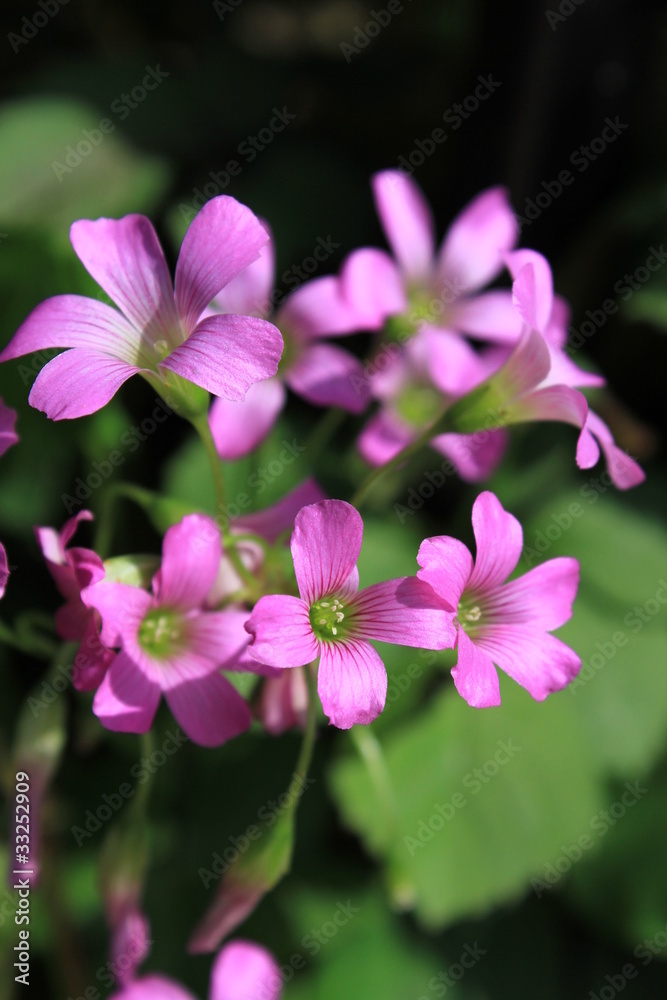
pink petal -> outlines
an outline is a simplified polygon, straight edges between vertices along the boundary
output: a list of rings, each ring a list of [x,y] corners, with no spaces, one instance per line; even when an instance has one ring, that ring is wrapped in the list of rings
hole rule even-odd
[[[396,644],[438,650],[453,647],[456,641],[456,630],[453,624],[454,609],[446,610],[441,599],[422,576],[394,579],[373,585],[360,592],[350,605],[351,620],[356,633],[364,638]]]
[[[102,644],[99,632],[100,628],[99,615],[90,609],[87,625],[81,637],[81,642],[74,657],[72,672],[72,684],[79,691],[92,691],[98,688],[116,654]]]
[[[523,545],[523,533],[520,524],[516,518],[505,510],[496,496],[488,490],[476,497],[472,511],[472,522],[477,547],[475,564],[466,589],[482,594],[504,582],[517,565]]]
[[[457,539],[447,536],[436,536],[425,539],[421,544],[416,560],[421,568],[416,575],[428,583],[452,611],[456,611],[462,594],[469,580],[473,566],[473,559],[467,547]]]
[[[150,975],[133,981],[119,991],[109,996],[109,1000],[197,1000],[193,995],[178,984],[159,975]]]
[[[246,731],[250,726],[252,720],[249,708],[244,700],[227,679],[215,672],[206,676],[171,687],[165,691],[165,697],[176,720],[187,735],[199,745],[210,747],[219,746]]]
[[[449,331],[425,326],[409,343],[406,349],[408,356],[415,361],[415,369],[423,362],[430,378],[436,387],[444,393],[457,397],[461,396],[483,381],[487,374],[484,362],[478,353],[465,339]]]
[[[549,374],[541,384],[540,388],[555,385],[565,385],[571,387],[599,387],[605,385],[606,380],[601,375],[581,369],[560,349],[549,344],[550,360],[551,360]]]
[[[104,407],[115,394],[123,383],[142,370],[102,353],[88,349],[75,348],[64,352],[53,359],[41,370],[34,383],[29,398],[30,405],[43,412],[52,420],[72,419],[88,415]]]
[[[224,945],[216,957],[212,967],[209,1000],[278,1000],[282,992],[282,979],[279,966],[270,953],[262,947],[249,941],[237,940]]]
[[[526,623],[537,629],[551,631],[563,625],[572,616],[572,605],[576,596],[579,582],[579,564],[577,560],[569,557],[559,557],[550,560],[532,569],[522,576],[502,586],[485,601],[484,613],[486,619],[489,615],[505,624]]]
[[[544,700],[549,694],[566,686],[579,672],[581,661],[575,652],[557,638],[529,626],[500,624],[483,627],[474,641],[498,666],[531,694],[537,700]]]
[[[552,313],[544,333],[545,339],[549,345],[558,348],[563,348],[567,342],[568,336],[568,330],[570,322],[571,312],[568,302],[559,295],[555,295],[553,303]]]
[[[490,477],[498,466],[506,450],[509,438],[504,430],[482,430],[471,434],[460,434],[450,433],[436,436],[431,442],[432,447],[451,460],[462,480],[474,483],[480,482]]]
[[[547,344],[539,333],[533,330],[526,330],[506,361],[491,378],[492,384],[497,387],[497,393],[509,404],[522,397],[527,393],[539,386],[549,373],[550,363],[550,354]]]
[[[366,462],[373,466],[381,466],[389,461],[408,444],[414,439],[417,433],[398,420],[386,409],[382,409],[371,418],[362,431],[357,443],[358,450]]]
[[[63,554],[65,548],[70,542],[77,530],[80,523],[84,521],[89,522],[94,521],[94,515],[89,511],[84,509],[80,511],[74,516],[68,519],[63,526],[60,533],[60,539],[61,547]]]
[[[249,388],[244,399],[240,401],[233,401],[219,397],[214,400],[209,415],[209,423],[218,454],[226,461],[233,461],[250,453],[256,449],[271,431],[285,403],[286,393],[280,380],[274,377],[256,383]]]
[[[119,983],[124,986],[128,985],[135,980],[137,969],[143,962],[150,952],[150,927],[146,916],[134,906],[128,909],[117,921],[113,929],[111,947],[111,962],[116,973],[116,977]]]
[[[342,642],[322,642],[318,676],[318,693],[325,713],[329,719],[330,724],[342,729],[348,729],[357,724],[369,724],[381,713],[385,704],[387,685],[387,675],[381,658],[372,646],[364,640],[352,639]]]
[[[512,294],[512,300],[523,319],[530,327],[544,335],[552,315],[554,303],[552,272],[547,260],[538,252],[528,249],[522,249],[506,255],[506,262],[514,279]]]
[[[406,312],[409,305],[401,275],[394,261],[386,252],[372,248],[362,248],[350,254],[343,263],[340,274],[341,288],[346,299],[357,318],[357,330],[373,330],[380,329],[388,317]]]
[[[318,344],[307,347],[296,361],[285,371],[285,380],[293,391],[315,405],[327,407],[332,406],[339,407],[353,413],[361,413],[367,406],[370,394],[369,379],[365,376],[362,362],[347,351],[331,344]]]
[[[322,597],[346,592],[345,585],[355,570],[362,544],[363,524],[361,517],[354,507],[344,501],[334,500],[325,500],[303,508],[296,517],[291,542],[291,548],[297,582],[302,599],[309,606]],[[303,659],[300,663],[310,662]]]
[[[469,298],[460,298],[451,308],[451,325],[472,336],[492,342],[507,344],[514,344],[519,338],[523,329],[522,317],[513,301],[510,291],[492,291]]]
[[[435,242],[433,221],[430,209],[421,191],[414,181],[399,171],[387,170],[374,175],[372,182],[373,193],[378,214],[389,243],[402,270],[409,279],[426,279],[430,276],[435,252]]]
[[[267,595],[259,599],[246,623],[246,631],[251,635],[253,640],[247,651],[249,656],[261,663],[276,667],[293,667],[305,665],[313,661],[318,656],[319,646],[310,623],[308,606],[301,600],[293,596],[281,595]]]
[[[253,316],[264,318],[268,317],[272,310],[271,296],[273,288],[275,265],[275,253],[271,238],[260,250],[259,257],[229,281],[213,300],[212,305],[219,312],[233,314]],[[270,228],[263,222],[268,234]]]
[[[438,258],[438,270],[441,280],[451,282],[459,293],[471,292],[492,281],[501,271],[505,254],[515,245],[518,237],[518,226],[508,200],[506,191],[499,186],[482,192],[460,213],[447,232]]]
[[[177,263],[175,279],[176,305],[187,335],[191,333],[203,311],[220,291],[246,267],[259,258],[261,250],[271,237],[251,210],[230,196],[220,195],[207,202],[193,220],[183,240]]]
[[[471,707],[483,708],[501,705],[501,700],[498,676],[490,656],[466,635],[463,629],[458,629],[458,662],[452,669],[452,675],[457,691]]]
[[[154,588],[158,603],[178,608],[195,608],[203,603],[216,578],[222,555],[220,531],[213,519],[204,515],[192,514],[186,516],[177,524],[171,526],[165,534],[162,549],[162,563],[154,579]]]
[[[160,337],[175,345],[182,339],[174,303],[172,283],[162,249],[150,220],[144,216],[134,214],[118,219],[78,220],[70,227],[70,239],[74,250],[88,272],[119,308],[136,330],[146,335],[151,342]]]
[[[163,360],[159,367],[173,371],[217,396],[233,400],[242,400],[248,389],[257,382],[275,375],[283,348],[282,336],[277,328],[264,320],[242,316],[220,315],[203,319],[195,328],[186,341]]]
[[[118,732],[142,733],[148,731],[153,721],[160,698],[160,686],[145,675],[143,671],[124,651],[116,655],[98,689],[93,702],[93,712],[107,729]]]
[[[4,546],[0,542],[0,598],[4,595],[9,574],[9,570],[7,556]]]
[[[578,390],[559,384],[530,391],[516,401],[507,410],[505,416],[508,422],[556,421],[568,423],[580,428],[584,426],[589,411],[586,399]]]
[[[302,507],[324,500],[326,496],[315,480],[309,477],[273,505],[263,510],[240,516],[233,521],[233,527],[241,532],[248,532],[260,535],[272,544],[276,542],[279,536],[288,529],[293,527],[296,516]]]
[[[583,434],[594,445],[593,436],[599,441],[604,453],[609,473],[616,487],[622,490],[629,489],[643,482],[646,477],[642,469],[632,458],[616,445],[610,430],[598,415],[589,410],[587,419]],[[579,461],[579,452],[576,457],[579,465],[586,468],[596,463],[584,464]]]
[[[155,605],[150,594],[140,588],[121,583],[103,581],[81,591],[81,599],[87,607],[94,608],[100,613],[102,620],[101,636],[103,644],[108,647],[121,646],[128,640],[134,641],[141,622],[149,609]]]
[[[303,670],[298,668],[278,672],[278,676],[266,678],[262,685],[258,701],[255,708],[255,715],[267,732],[275,737],[296,726],[305,728],[308,702],[308,692]]]
[[[306,341],[323,336],[351,334],[360,329],[356,312],[351,307],[344,295],[339,279],[332,275],[308,281],[289,295],[276,317],[276,321],[281,328],[301,341]]]
[[[223,669],[235,669],[237,661],[248,645],[250,637],[244,627],[248,617],[248,611],[230,608],[217,612],[203,612],[189,619],[187,623],[187,632],[188,648],[190,653]]]
[[[0,456],[4,454],[10,446],[18,442],[19,438],[14,429],[17,415],[16,411],[5,405],[0,398]]]

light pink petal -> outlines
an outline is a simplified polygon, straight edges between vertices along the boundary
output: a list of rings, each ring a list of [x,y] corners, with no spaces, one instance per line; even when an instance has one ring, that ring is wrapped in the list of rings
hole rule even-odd
[[[9,574],[9,570],[7,556],[4,546],[0,542],[0,599],[4,594]]]
[[[514,280],[512,291],[512,299],[521,316],[528,326],[544,335],[552,316],[554,301],[552,272],[547,260],[538,252],[528,249],[522,249],[506,255],[506,262]]]
[[[289,295],[276,317],[276,323],[289,334],[293,335],[301,342],[325,336],[352,334],[360,329],[356,312],[351,306],[344,294],[340,280],[332,275],[319,278],[309,280]]]
[[[269,242],[270,235],[251,210],[230,196],[220,195],[207,202],[192,221],[182,243],[176,267],[175,288],[176,305],[186,333],[190,334],[205,308],[226,285],[250,264],[259,258],[261,249]]]
[[[452,611],[456,611],[462,594],[469,580],[473,566],[472,556],[467,547],[457,539],[447,536],[436,536],[425,539],[421,544],[417,557],[417,561],[420,567],[417,576],[428,583]]]
[[[159,685],[148,677],[143,671],[125,652],[121,651],[116,656],[107,671],[96,693],[93,703],[93,712],[107,729],[117,732],[143,733],[149,730],[154,718],[161,694]]]
[[[249,708],[244,700],[227,679],[215,672],[203,677],[183,683],[165,690],[165,697],[176,720],[187,735],[195,742],[203,746],[212,747],[219,746],[246,731],[250,726],[252,720]]]
[[[195,608],[203,603],[217,576],[222,554],[220,530],[211,517],[198,514],[187,515],[177,524],[171,526],[165,534],[162,549],[162,563],[154,579],[154,589],[159,603],[178,608]]]
[[[373,193],[378,214],[389,243],[402,270],[409,279],[426,280],[431,274],[435,252],[434,226],[431,211],[420,189],[413,180],[399,171],[387,170],[374,175],[372,182]]]
[[[389,461],[408,444],[414,439],[416,432],[398,420],[386,409],[382,409],[370,419],[362,431],[357,443],[358,450],[366,462],[373,466],[381,466]]]
[[[609,473],[614,483],[618,489],[625,490],[640,484],[646,477],[640,466],[627,454],[615,444],[612,434],[608,427],[597,414],[589,410],[587,419],[582,436],[586,434],[587,444],[593,449],[594,443],[593,436],[598,440],[604,453]],[[578,451],[577,460],[581,467],[587,468],[592,466],[595,462],[584,464],[580,463]]]
[[[577,390],[564,385],[554,385],[528,392],[507,409],[505,416],[508,422],[560,421],[582,428],[586,422],[588,413],[588,405],[584,396]]]
[[[51,420],[72,419],[88,415],[104,407],[127,380],[142,369],[93,350],[76,348],[64,352],[53,359],[41,370],[34,383],[29,398],[30,405],[46,414]]]
[[[541,384],[540,388],[555,385],[565,385],[571,387],[599,387],[605,385],[606,381],[603,376],[581,369],[560,349],[549,344],[549,348],[551,364],[549,373]]]
[[[341,288],[346,299],[357,318],[357,329],[362,330],[376,330],[381,328],[388,317],[403,313],[407,310],[409,304],[402,277],[393,259],[384,251],[373,248],[362,248],[350,254],[345,260],[341,268],[340,276]]]
[[[325,500],[303,508],[296,517],[291,542],[291,548],[297,582],[302,599],[309,606],[319,599],[328,595],[349,592],[345,585],[355,570],[361,548],[363,532],[363,522],[357,510],[346,502],[337,500]],[[301,663],[310,662],[304,659]]]
[[[70,542],[77,530],[80,522],[91,522],[95,519],[92,512],[84,509],[80,511],[75,515],[67,520],[63,526],[60,533],[60,541],[63,553],[65,548]],[[45,551],[44,553],[45,557],[49,558]]]
[[[545,341],[537,331],[527,330],[523,335],[509,357],[491,377],[491,383],[495,390],[495,394],[510,404],[535,388],[547,377],[550,366],[550,356],[548,347]]]
[[[158,975],[150,975],[133,981],[120,990],[109,996],[109,1000],[196,1000],[192,993],[173,981]]]
[[[274,377],[256,383],[249,388],[244,399],[240,401],[233,401],[219,397],[214,400],[209,415],[209,423],[218,454],[226,461],[233,461],[254,451],[270,432],[285,403],[286,393],[280,380]]]
[[[449,459],[454,464],[461,479],[467,482],[477,483],[489,478],[498,466],[506,450],[509,439],[505,430],[483,430],[470,434],[460,434],[450,433],[436,436],[431,442],[431,446]]]
[[[113,928],[111,947],[111,963],[116,971],[116,978],[121,985],[126,986],[135,980],[137,969],[143,962],[150,952],[150,927],[147,917],[134,906],[126,910]]]
[[[406,349],[409,357],[414,359],[416,369],[423,360],[429,376],[436,387],[446,394],[456,397],[461,396],[483,381],[487,374],[484,362],[478,353],[465,339],[454,333],[444,330],[425,326],[410,342]]]
[[[149,609],[155,605],[150,594],[140,588],[121,583],[103,581],[81,591],[81,599],[87,607],[94,608],[100,613],[102,620],[101,638],[104,645],[108,647],[118,646],[135,639],[141,622]]]
[[[545,339],[549,345],[558,348],[563,348],[567,342],[571,313],[570,307],[567,301],[559,295],[554,296],[552,313],[544,333]]]
[[[250,641],[249,636],[244,626],[249,616],[247,612],[230,608],[217,612],[204,612],[189,619],[187,626],[188,649],[194,655],[223,669],[236,669],[236,663]]]
[[[240,316],[220,315],[206,318],[197,325],[188,340],[166,357],[159,367],[173,371],[217,396],[232,400],[242,400],[248,389],[257,382],[275,375],[283,348],[282,336],[276,327],[262,319]]]
[[[510,291],[499,290],[487,292],[470,298],[460,298],[451,308],[450,325],[469,335],[492,342],[506,344],[514,344],[519,338],[523,329],[522,317],[512,300]]]
[[[15,431],[16,411],[5,405],[0,398],[0,456],[4,454],[8,448],[17,443],[19,439]]]
[[[283,982],[278,964],[270,953],[264,948],[249,941],[236,940],[223,946],[214,961],[211,972],[211,982],[209,992],[209,1000],[278,1000],[281,995]]]
[[[323,709],[331,724],[341,729],[348,729],[357,724],[370,724],[382,711],[385,704],[387,685],[387,676],[382,660],[370,643],[357,639],[350,639],[343,642],[322,642],[318,679],[318,692]]]
[[[291,728],[298,726],[303,729],[306,724],[308,697],[307,686],[303,669],[295,669],[279,671],[277,676],[268,676],[262,685],[258,701],[255,707],[255,715],[267,732],[276,737]]]
[[[459,294],[471,292],[492,281],[502,270],[505,255],[516,243],[519,231],[518,226],[508,200],[506,191],[499,186],[480,193],[458,216],[446,234],[438,259],[438,270],[441,280],[449,282]]]
[[[271,296],[273,288],[275,265],[275,256],[273,243],[270,239],[260,250],[259,257],[229,281],[213,300],[212,305],[215,310],[224,313],[254,316],[267,319],[272,310]],[[269,232],[268,225],[262,223]]]
[[[360,360],[344,349],[328,344],[315,344],[306,348],[296,361],[285,371],[285,380],[293,391],[315,405],[339,407],[353,413],[361,413],[366,408],[370,395],[370,385]]]
[[[453,624],[454,609],[446,610],[442,600],[422,576],[394,579],[373,585],[360,592],[350,605],[352,623],[356,633],[364,638],[396,644],[436,650],[454,647],[456,639],[456,630]]]
[[[475,639],[475,643],[506,673],[529,692],[537,700],[544,700],[548,694],[563,688],[578,674],[581,664],[580,658],[573,650],[556,637],[527,626],[494,624],[480,629],[480,633]]]
[[[532,569],[522,576],[502,586],[485,600],[483,620],[488,621],[490,617],[503,624],[524,623],[540,630],[551,631],[563,625],[572,616],[572,605],[577,593],[579,578],[579,564],[577,560],[569,557],[558,557]]]
[[[247,651],[248,656],[263,664],[279,668],[301,666],[311,662],[318,656],[319,646],[312,629],[310,622],[308,606],[299,598],[285,595],[268,595],[262,597],[255,606],[245,626],[253,640]]]
[[[482,594],[504,582],[517,565],[523,545],[523,534],[521,526],[517,519],[505,510],[496,496],[488,490],[476,497],[472,511],[472,522],[477,547],[475,563],[467,589]]]
[[[241,532],[248,532],[260,535],[272,544],[276,542],[279,536],[288,529],[293,527],[296,516],[302,507],[312,504],[325,499],[326,495],[314,479],[309,477],[273,505],[263,510],[239,516],[232,523],[233,527]]]
[[[462,628],[458,629],[458,660],[451,672],[457,691],[470,706],[478,708],[497,706],[501,704],[499,682],[497,672],[489,655],[466,635]]]
[[[70,227],[70,240],[77,255],[89,273],[139,332],[147,335],[151,341],[163,337],[169,343],[177,344],[181,338],[170,276],[160,243],[150,220],[144,216],[134,214],[118,219],[78,220]]]

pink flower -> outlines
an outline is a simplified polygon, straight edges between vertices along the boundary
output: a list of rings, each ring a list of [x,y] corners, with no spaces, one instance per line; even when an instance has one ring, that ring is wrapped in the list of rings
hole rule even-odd
[[[369,640],[436,649],[451,647],[455,637],[451,618],[430,588],[414,576],[378,583],[358,592],[359,579],[356,565],[362,544],[363,524],[358,511],[344,501],[326,500],[303,508],[296,518],[291,547],[299,596],[271,595],[260,598],[245,626],[253,638],[247,654],[272,667],[285,668],[306,665],[319,657],[318,694],[331,724],[344,729],[358,723],[369,724],[384,708],[387,680],[384,665]]]
[[[241,940],[236,940],[225,945],[216,956],[212,968],[208,1000],[279,1000],[282,993],[282,979],[278,965],[273,957],[267,950],[252,942]],[[191,993],[174,981],[158,975],[151,975],[132,981],[108,1000],[196,1000]]]
[[[99,684],[115,654],[102,644],[100,637],[101,620],[98,612],[85,605],[81,599],[81,590],[102,580],[105,575],[104,565],[101,559],[93,550],[80,547],[67,548],[75,533],[80,522],[93,520],[92,512],[83,510],[67,521],[60,532],[48,527],[36,527],[35,532],[49,571],[66,603],[56,611],[55,624],[58,635],[66,641],[80,641],[80,646],[74,659],[72,682],[79,691],[94,690]]]
[[[264,679],[254,711],[256,718],[261,722],[267,732],[274,736],[279,735],[289,729],[297,726],[304,729],[306,724],[308,701],[307,685],[303,671],[298,669],[279,671],[277,676]]]
[[[431,585],[435,591],[456,614],[458,662],[451,672],[458,692],[473,708],[500,705],[499,682],[494,663],[521,685],[537,700],[543,700],[550,693],[561,689],[575,677],[581,666],[579,657],[565,644],[549,633],[570,619],[579,581],[579,563],[573,558],[555,558],[510,582],[505,582],[518,563],[523,544],[523,534],[519,522],[504,509],[495,495],[487,491],[480,494],[473,505],[472,520],[477,548],[476,561],[462,542],[447,535],[425,539],[420,548],[418,577]]]
[[[30,393],[30,403],[53,419],[75,418],[101,409],[129,377],[139,373],[174,406],[179,399],[192,402],[194,390],[181,379],[224,398],[240,400],[252,385],[275,374],[282,349],[280,331],[262,319],[236,315],[202,317],[214,295],[258,256],[268,236],[253,212],[232,198],[221,194],[207,203],[193,220],[184,239],[177,262],[174,287],[152,222],[142,215],[128,215],[121,219],[79,220],[72,225],[69,238],[80,261],[119,309],[96,300],[75,295],[59,295],[36,306],[0,355],[1,362],[35,351],[55,347],[71,348],[50,361],[39,374]]]
[[[0,397],[0,456],[2,456],[9,447],[18,442],[18,436],[14,429],[16,418],[16,412],[5,405]],[[0,545],[0,599],[4,594],[9,574],[9,569],[6,551],[1,542]]]
[[[9,567],[5,547],[0,542],[0,599],[4,594],[9,574]]]
[[[198,744],[215,747],[246,730],[252,721],[247,704],[219,671],[220,667],[232,668],[245,644],[237,612],[203,611],[203,605],[217,575],[221,559],[220,533],[211,518],[193,513],[167,530],[163,543],[162,563],[152,582],[152,593],[122,583],[100,582],[83,590],[82,601],[102,614],[102,641],[109,647],[121,647],[110,666],[94,698],[93,711],[108,729],[124,732],[146,732],[151,726],[162,692],[182,729]]]

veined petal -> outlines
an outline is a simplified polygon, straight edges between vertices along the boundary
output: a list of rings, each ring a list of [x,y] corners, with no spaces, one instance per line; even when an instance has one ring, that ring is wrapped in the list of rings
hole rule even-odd
[[[220,531],[213,519],[205,515],[193,514],[186,516],[177,524],[171,526],[165,534],[162,549],[162,563],[154,579],[154,589],[159,603],[173,607],[186,609],[197,607],[203,603],[216,578],[222,556]]]
[[[340,277],[342,292],[357,318],[356,327],[360,330],[375,330],[381,328],[388,317],[406,312],[409,304],[402,277],[394,260],[384,251],[373,248],[362,248],[348,255],[341,268]]]
[[[474,642],[506,673],[529,692],[537,700],[544,700],[548,694],[563,688],[578,674],[581,664],[579,656],[569,647],[556,637],[525,625],[505,625],[496,624],[480,628]]]
[[[158,975],[150,975],[134,980],[110,996],[108,1000],[196,1000],[192,993],[173,981]]]
[[[449,536],[436,536],[426,539],[421,543],[417,557],[420,568],[417,574],[418,578],[427,582],[453,612],[457,610],[460,599],[470,577],[473,566],[472,556],[467,547],[459,540]]]
[[[105,727],[116,732],[126,732],[141,733],[148,731],[153,721],[160,697],[160,686],[148,677],[144,671],[122,650],[116,656],[110,665],[96,693],[93,703],[93,711]]]
[[[206,660],[222,669],[236,669],[236,663],[250,642],[250,637],[244,626],[249,616],[247,611],[230,608],[219,612],[204,612],[188,619],[187,628],[188,649],[199,658]]]
[[[101,640],[106,647],[122,646],[126,642],[135,640],[140,624],[147,612],[154,604],[153,597],[140,588],[121,583],[103,581],[81,590],[81,599],[87,607],[94,608],[100,613],[102,620]]]
[[[40,371],[34,383],[29,396],[30,405],[46,414],[51,420],[72,419],[88,415],[104,407],[126,380],[143,370],[92,349],[73,348],[55,357]]]
[[[530,570],[522,576],[499,587],[497,591],[487,597],[484,606],[484,622],[489,623],[490,619],[501,624],[525,624],[544,631],[553,631],[569,620],[572,614],[572,605],[576,596],[579,582],[579,561],[569,557],[559,557],[550,560]]]
[[[282,979],[278,965],[272,955],[264,948],[250,941],[235,940],[225,945],[220,951],[213,962],[208,1000],[279,1000],[282,990]]]
[[[243,400],[233,401],[219,397],[214,399],[209,415],[209,423],[218,454],[224,460],[233,461],[254,451],[266,437],[274,425],[284,405],[286,397],[285,390],[280,380],[274,377],[256,383],[249,388]]]
[[[165,258],[156,233],[149,219],[142,215],[132,214],[119,219],[78,220],[70,227],[70,239],[74,250],[88,272],[119,308],[133,326],[151,342],[165,338],[169,344],[177,344],[181,339],[171,280]]]
[[[283,341],[279,329],[264,320],[245,316],[220,315],[207,317],[197,325],[186,341],[164,359],[159,367],[173,371],[217,396],[232,400],[242,400],[251,385],[276,374],[283,347]]]
[[[364,372],[362,362],[347,351],[331,344],[320,343],[308,346],[285,372],[285,381],[293,391],[315,405],[339,407],[353,413],[361,413],[367,406],[370,395],[370,383]]]
[[[269,595],[261,597],[255,606],[245,626],[253,641],[247,649],[247,655],[261,663],[280,668],[302,666],[314,660],[319,655],[319,645],[311,627],[308,606],[298,598],[286,595]]]
[[[250,209],[230,196],[220,195],[207,202],[192,221],[184,238],[178,258],[175,277],[175,294],[177,310],[187,335],[191,333],[203,311],[225,286],[251,263],[259,258],[261,249],[270,241],[269,233]]]
[[[554,304],[553,279],[550,265],[544,256],[533,250],[521,249],[506,255],[505,260],[514,280],[512,291],[512,300],[523,319],[529,326],[544,335],[551,318]]]
[[[406,577],[382,582],[369,587],[360,592],[351,604],[351,624],[357,634],[364,638],[396,644],[438,650],[453,647],[456,641],[456,629],[453,624],[455,609],[447,610],[442,600],[424,578]]]
[[[326,496],[321,488],[313,478],[309,477],[273,505],[263,510],[240,516],[232,521],[232,527],[242,532],[247,531],[251,533],[258,534],[273,544],[284,531],[293,527],[296,516],[302,507],[324,500]]]
[[[273,287],[275,268],[275,254],[268,224],[262,223],[269,234],[269,241],[259,250],[259,257],[229,281],[213,300],[212,305],[219,312],[233,314],[253,316],[260,318],[267,318],[271,311],[271,295]]]
[[[491,491],[484,491],[475,500],[472,511],[472,521],[476,544],[476,555],[475,564],[466,589],[482,594],[504,582],[517,565],[523,545],[523,533],[520,523],[513,515],[505,511],[497,497]]]
[[[250,726],[252,719],[250,711],[245,701],[232,685],[217,672],[170,687],[163,693],[176,720],[185,732],[194,742],[207,747],[218,746],[246,731]]]
[[[341,729],[348,729],[357,724],[369,724],[380,714],[385,705],[387,686],[387,676],[382,660],[370,643],[360,639],[350,639],[340,642],[322,642],[318,679],[318,692],[323,709],[331,724]]]
[[[431,273],[435,252],[434,226],[431,211],[420,189],[413,180],[399,171],[389,170],[375,174],[371,181],[377,211],[388,241],[401,268],[409,279],[428,279]]]
[[[505,254],[512,249],[517,241],[519,230],[504,188],[494,187],[483,192],[470,202],[453,222],[444,239],[438,260],[438,272],[442,281],[447,281],[461,294],[473,291],[493,280],[501,271]]]
[[[17,415],[16,411],[5,405],[0,398],[0,456],[4,454],[10,446],[18,442],[19,438],[14,429]]]
[[[360,330],[357,314],[344,297],[340,281],[336,276],[327,276],[309,280],[290,294],[276,316],[276,323],[299,340],[306,341],[325,336],[350,334]]]
[[[296,517],[291,542],[291,549],[299,592],[306,605],[310,606],[319,599],[330,594],[339,594],[345,589],[345,585],[356,566],[361,548],[363,532],[363,522],[357,510],[346,502],[337,500],[325,500],[303,508]],[[310,661],[302,660],[299,665]]]
[[[483,708],[501,705],[499,682],[497,672],[489,655],[469,638],[462,628],[458,629],[458,660],[451,672],[457,691],[471,707]]]
[[[472,297],[458,299],[451,308],[451,325],[465,333],[494,343],[513,344],[517,342],[523,330],[523,324],[521,314],[512,300],[511,292],[502,290],[488,292]]]
[[[449,459],[454,465],[461,479],[467,482],[478,483],[490,477],[497,467],[505,452],[509,440],[506,431],[501,430],[483,430],[468,434],[449,433],[436,436],[431,442],[431,446]]]

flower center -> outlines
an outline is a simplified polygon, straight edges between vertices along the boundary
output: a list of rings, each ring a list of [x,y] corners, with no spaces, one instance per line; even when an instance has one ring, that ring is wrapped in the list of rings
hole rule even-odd
[[[152,657],[156,659],[164,659],[181,650],[184,645],[185,636],[182,615],[173,610],[162,608],[156,608],[148,611],[140,625],[138,635],[138,642],[142,649]]]
[[[464,595],[459,603],[457,611],[457,618],[459,623],[466,633],[471,635],[475,632],[477,625],[483,617],[483,611],[478,600],[473,596],[469,595],[468,598]]]
[[[330,596],[327,598],[319,601],[312,605],[309,612],[310,622],[316,637],[323,641],[334,641],[345,637],[349,632],[351,608],[347,608],[338,597]]]

